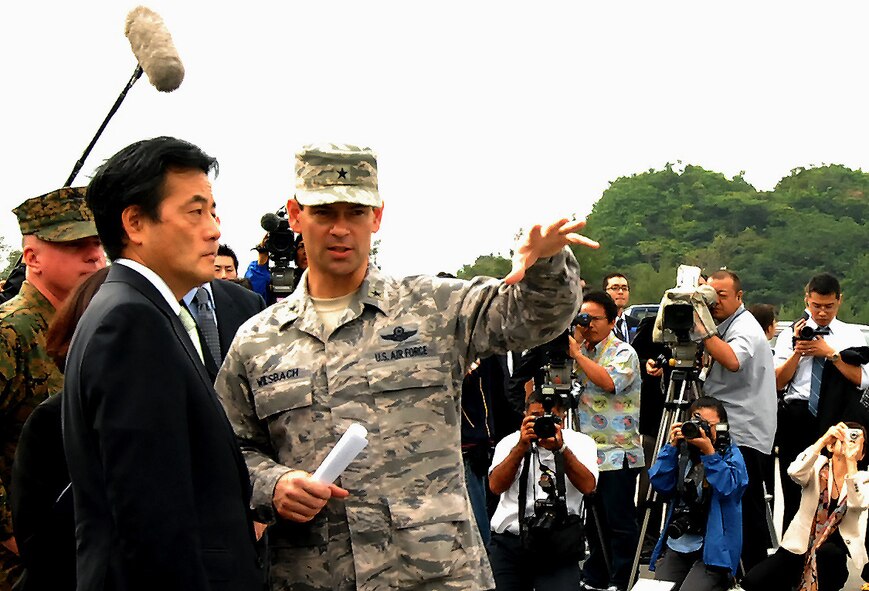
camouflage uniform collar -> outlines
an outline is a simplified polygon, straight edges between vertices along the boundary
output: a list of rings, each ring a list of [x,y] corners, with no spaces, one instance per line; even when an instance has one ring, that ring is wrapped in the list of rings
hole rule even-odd
[[[389,307],[386,295],[387,279],[373,264],[369,264],[368,272],[348,307],[356,315],[360,315],[365,304],[371,305],[388,316]],[[317,319],[317,314],[310,296],[307,290],[307,282],[304,275],[297,288],[288,298],[276,304],[275,316],[281,329],[295,322],[299,319]]]
[[[25,280],[22,284],[18,295],[29,303],[31,309],[40,313],[48,320],[53,316],[55,309],[49,300],[31,283]]]
[[[356,295],[363,304],[368,304],[376,308],[386,315],[389,315],[389,307],[386,296],[387,280],[380,270],[374,264],[369,264],[368,271]]]

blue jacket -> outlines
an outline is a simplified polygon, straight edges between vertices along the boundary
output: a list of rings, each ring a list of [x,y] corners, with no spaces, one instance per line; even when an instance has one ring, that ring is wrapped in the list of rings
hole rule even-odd
[[[701,455],[706,477],[712,492],[703,547],[703,561],[705,565],[729,568],[735,577],[740,558],[742,545],[742,522],[741,499],[748,482],[747,470],[741,453],[735,445],[731,445],[724,454]],[[672,498],[676,491],[678,464],[678,449],[667,443],[660,452],[654,464],[649,471],[651,485],[665,498]],[[650,559],[650,570],[654,571],[655,563],[662,552],[666,538],[666,530],[670,523],[675,503],[670,502],[665,527]]]
[[[249,265],[245,273],[245,278],[250,281],[253,291],[261,295],[266,302],[270,304],[269,297],[268,288],[271,278],[271,274],[267,263],[263,265],[259,265],[255,259]]]

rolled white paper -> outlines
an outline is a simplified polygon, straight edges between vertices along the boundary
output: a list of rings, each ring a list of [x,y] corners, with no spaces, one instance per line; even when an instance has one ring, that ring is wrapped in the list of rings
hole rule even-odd
[[[311,477],[325,483],[333,483],[347,467],[367,445],[367,430],[361,425],[353,422]]]

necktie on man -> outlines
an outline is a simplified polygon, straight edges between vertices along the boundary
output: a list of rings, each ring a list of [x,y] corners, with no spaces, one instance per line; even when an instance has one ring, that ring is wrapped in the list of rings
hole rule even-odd
[[[822,376],[825,359],[822,357],[812,357],[812,367],[810,387],[810,394],[808,404],[809,410],[813,416],[817,416]]]
[[[204,357],[199,339],[196,323],[189,311],[182,303],[180,308],[179,317],[201,361],[204,363]]]
[[[628,342],[627,333],[626,321],[623,315],[617,320],[616,329],[616,337],[624,342]]]
[[[194,297],[194,302],[197,307],[197,323],[207,346],[210,354],[218,368],[222,361],[220,354],[219,335],[217,327],[214,318],[213,310],[208,291],[203,287],[199,287]]]

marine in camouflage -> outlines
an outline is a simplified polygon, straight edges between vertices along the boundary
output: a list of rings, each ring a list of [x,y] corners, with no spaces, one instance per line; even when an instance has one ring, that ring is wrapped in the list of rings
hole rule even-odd
[[[2,451],[0,455],[0,539],[6,540],[13,536],[12,519],[7,487],[11,480],[12,466],[19,437],[24,423],[35,407],[50,395],[60,392],[63,382],[62,374],[45,352],[45,333],[55,311],[50,302],[33,286],[25,280],[18,295],[0,306],[0,443]],[[0,591],[6,591],[21,573],[22,565],[17,556],[0,546]]]
[[[306,276],[292,295],[252,319],[239,330],[218,376],[216,388],[242,448],[253,485],[252,505],[260,521],[274,524],[269,529],[272,589],[308,591],[380,591],[394,589],[475,591],[495,586],[466,491],[460,445],[460,391],[468,364],[479,357],[537,346],[565,330],[581,304],[578,263],[567,247],[553,257],[537,261],[518,284],[509,286],[495,279],[478,278],[471,281],[418,277],[397,280],[384,276],[373,265],[334,331],[327,335],[306,289]],[[345,500],[331,500],[309,524],[277,519],[271,499],[278,479],[292,468],[313,473],[353,421],[367,428],[369,443],[337,482],[352,494]]]
[[[25,280],[18,295],[0,306],[0,541],[13,537],[12,519],[8,487],[11,480],[12,466],[18,441],[24,423],[35,407],[50,395],[60,392],[63,384],[62,374],[45,352],[45,332],[55,312],[54,307],[34,285]],[[50,243],[72,241],[98,235],[92,213],[85,204],[85,187],[65,187],[46,194],[26,200],[13,210],[18,219],[20,230],[23,236],[31,235]],[[7,591],[21,574],[22,566],[20,559],[4,547],[0,547],[0,591]]]

